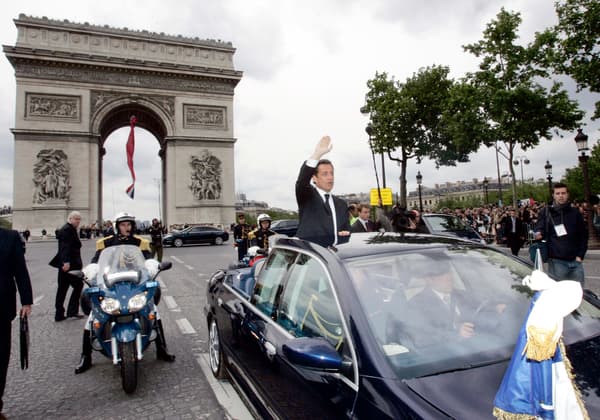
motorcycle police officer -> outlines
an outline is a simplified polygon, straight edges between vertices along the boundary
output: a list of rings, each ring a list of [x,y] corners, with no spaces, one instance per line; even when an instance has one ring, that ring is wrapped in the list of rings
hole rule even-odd
[[[87,278],[91,278],[95,277],[98,268],[97,263],[101,253],[106,247],[121,245],[133,245],[138,246],[147,260],[151,258],[151,250],[149,241],[141,237],[134,235],[135,231],[135,217],[125,212],[117,214],[114,220],[114,229],[115,235],[106,237],[96,242],[96,253],[92,259],[92,263],[83,269]],[[92,351],[91,338],[91,324],[93,320],[93,314],[91,311],[83,333],[83,340],[81,358],[79,365],[75,368],[75,374],[79,374],[88,370],[92,365],[91,355]],[[174,362],[175,356],[168,353],[162,322],[157,307],[156,313],[157,336],[155,341],[157,354],[157,358],[169,362]],[[158,262],[152,260],[157,266]]]
[[[248,234],[248,238],[253,246],[257,246],[267,251],[269,247],[269,242],[268,238],[277,233],[270,229],[271,219],[269,215],[265,213],[258,215],[257,219],[258,227],[250,232]]]

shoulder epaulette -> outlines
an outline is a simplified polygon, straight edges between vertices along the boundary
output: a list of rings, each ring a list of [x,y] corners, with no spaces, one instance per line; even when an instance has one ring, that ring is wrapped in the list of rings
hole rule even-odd
[[[113,236],[113,235],[102,238],[96,241],[96,250],[102,250],[106,247],[104,241],[112,238]]]

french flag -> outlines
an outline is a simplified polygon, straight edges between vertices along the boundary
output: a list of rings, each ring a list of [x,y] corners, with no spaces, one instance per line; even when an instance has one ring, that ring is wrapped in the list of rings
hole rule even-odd
[[[131,116],[130,121],[130,132],[126,146],[127,159],[127,163],[132,177],[132,183],[126,190],[127,195],[132,199],[134,199],[135,187],[135,182],[136,178],[134,169],[133,158],[135,147],[134,127],[137,122],[137,118],[135,116]]]

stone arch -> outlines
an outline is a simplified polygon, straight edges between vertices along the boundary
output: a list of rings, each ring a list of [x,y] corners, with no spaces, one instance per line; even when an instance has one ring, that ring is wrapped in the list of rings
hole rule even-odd
[[[4,53],[14,67],[17,85],[15,126],[12,130],[15,140],[13,227],[53,231],[64,222],[71,210],[79,210],[87,224],[101,219],[102,197],[101,189],[103,145],[108,136],[116,129],[129,124],[131,113],[138,118],[138,126],[146,129],[159,140],[162,163],[163,216],[166,224],[183,223],[211,223],[227,225],[235,220],[234,168],[233,103],[234,90],[243,75],[233,67],[234,48],[231,43],[117,28],[21,15],[14,20],[18,32],[16,46],[4,46]],[[205,190],[189,187],[205,173],[209,173],[220,192],[198,193]],[[54,182],[55,172],[49,169],[61,158],[59,182]],[[40,186],[46,176],[50,186]]]

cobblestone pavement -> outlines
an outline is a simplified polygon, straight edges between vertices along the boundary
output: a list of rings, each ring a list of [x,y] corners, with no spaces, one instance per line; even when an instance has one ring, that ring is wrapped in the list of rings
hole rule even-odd
[[[177,257],[181,263],[174,262],[172,269],[161,274],[164,285],[163,297],[170,296],[168,307],[165,299],[159,306],[164,324],[169,350],[178,357],[173,364],[156,360],[154,345],[147,349],[139,366],[138,388],[134,394],[128,395],[122,390],[119,368],[98,352],[93,353],[93,367],[83,374],[75,375],[74,368],[79,360],[84,320],[69,319],[59,323],[54,322],[54,301],[56,289],[56,270],[47,265],[56,251],[56,242],[50,241],[29,243],[26,256],[33,284],[35,304],[30,322],[31,332],[31,345],[29,369],[22,372],[19,365],[18,322],[13,323],[12,355],[4,398],[4,414],[10,419],[219,419],[228,417],[208,383],[198,361],[199,356],[207,352],[207,331],[201,312],[205,301],[205,284],[209,274],[219,267],[226,266],[233,258],[232,246],[205,246],[166,250],[165,258]],[[83,261],[89,261],[93,253],[94,241],[84,241]]]

